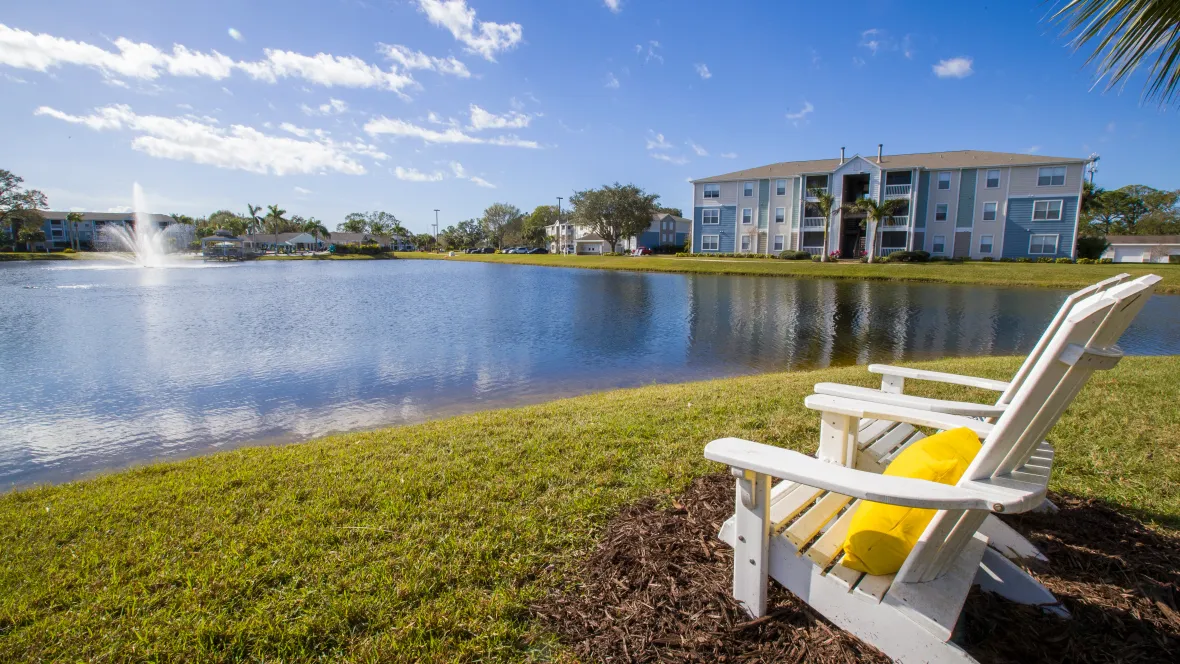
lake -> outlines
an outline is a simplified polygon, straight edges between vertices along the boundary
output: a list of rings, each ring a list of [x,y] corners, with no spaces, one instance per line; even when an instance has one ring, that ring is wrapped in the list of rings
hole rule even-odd
[[[778,278],[652,274],[458,262],[403,260],[395,261],[272,262],[146,270],[113,262],[0,263],[0,488],[76,478],[94,471],[250,444],[282,442],[619,387],[781,370],[957,356],[1017,354],[1029,350],[1066,295],[1066,291]],[[1122,340],[1131,354],[1180,354],[1180,297],[1156,295]]]

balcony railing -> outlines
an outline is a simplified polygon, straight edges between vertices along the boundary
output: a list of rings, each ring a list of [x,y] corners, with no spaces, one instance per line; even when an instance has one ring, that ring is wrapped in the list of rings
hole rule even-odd
[[[806,200],[817,200],[817,194],[825,194],[829,191],[827,187],[814,187],[807,190],[806,195]]]
[[[896,252],[904,251],[907,249],[904,247],[881,247],[878,252],[878,256],[888,256]]]
[[[813,256],[821,256],[823,252],[823,246],[806,247],[802,247],[802,250]]]
[[[903,228],[908,226],[909,220],[909,216],[896,216],[896,215],[887,219],[882,222],[882,228]]]
[[[822,228],[824,225],[824,219],[821,217],[805,217],[803,220],[803,228]]]
[[[889,185],[887,184],[885,188],[885,199],[907,197],[910,195],[912,186],[911,184],[899,184]]]

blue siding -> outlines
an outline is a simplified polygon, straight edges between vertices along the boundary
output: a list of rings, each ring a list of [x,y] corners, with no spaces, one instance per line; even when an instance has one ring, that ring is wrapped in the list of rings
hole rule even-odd
[[[1057,253],[1048,257],[1071,257],[1074,243],[1073,236],[1077,211],[1077,196],[1059,196],[1058,197],[1014,198],[1008,201],[1004,235],[1002,256],[1011,258],[1022,257],[1038,258],[1045,254],[1029,255],[1030,235],[1035,234],[1050,234],[1059,235]],[[1034,202],[1040,200],[1062,200],[1062,219],[1055,221],[1032,221],[1032,213]]]
[[[759,197],[760,199],[757,225],[759,229],[764,230],[768,229],[769,217],[770,179],[763,179],[759,181]]]
[[[657,231],[646,231],[639,236],[639,246],[650,248],[654,248],[660,246],[660,233]]]
[[[930,184],[930,171],[923,171],[919,173],[918,184],[918,195],[916,203],[916,209],[915,228],[924,228],[926,224]],[[920,249],[923,247],[916,247]]]
[[[708,209],[720,209],[720,224],[704,226],[702,222],[702,207],[695,207],[694,213],[692,252],[702,252],[701,235],[719,235],[719,252],[726,253],[733,253],[735,249],[736,226],[737,210],[736,206],[720,206],[716,208],[712,207]]]
[[[683,247],[688,237],[688,233],[678,232],[675,235],[675,245],[678,246]]]
[[[975,207],[976,189],[978,170],[971,169],[961,171],[960,185],[958,194],[958,207],[956,217],[956,229],[970,229],[973,225],[973,216]]]

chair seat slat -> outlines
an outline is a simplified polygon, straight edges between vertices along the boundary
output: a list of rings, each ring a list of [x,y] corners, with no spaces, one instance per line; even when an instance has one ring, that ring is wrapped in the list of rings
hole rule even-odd
[[[827,577],[836,581],[841,585],[850,593],[859,580],[865,575],[863,573],[844,566],[841,561],[836,563],[827,573]]]
[[[809,509],[801,514],[798,519],[785,529],[784,534],[797,550],[810,540],[847,504],[852,500],[849,496],[832,493],[827,493]]]
[[[777,531],[797,516],[823,493],[822,489],[796,484],[793,490],[776,502],[772,501],[770,509],[770,520],[773,525],[773,530]]]
[[[858,505],[861,501],[857,500],[852,502],[839,518],[826,530],[806,552],[806,556],[820,566],[825,567],[835,559],[840,554],[854,514]]]
[[[853,592],[859,598],[872,602],[877,603],[881,602],[884,596],[892,584],[895,576],[894,574],[884,575],[870,575],[866,574],[856,586]]]

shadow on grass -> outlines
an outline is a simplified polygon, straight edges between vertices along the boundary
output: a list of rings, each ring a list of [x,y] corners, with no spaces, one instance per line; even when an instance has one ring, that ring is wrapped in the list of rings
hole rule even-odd
[[[834,626],[776,584],[772,584],[769,616],[751,622],[730,597],[732,551],[715,537],[722,522],[732,513],[733,485],[727,474],[700,477],[668,508],[651,498],[624,509],[607,527],[597,547],[569,568],[560,587],[533,607],[534,615],[580,658],[587,661],[807,661],[812,662],[889,661],[886,657]],[[1180,537],[1149,530],[1137,520],[1101,504],[1066,495],[1053,496],[1062,511],[1053,515],[1025,515],[1008,521],[1044,549],[1051,562],[1035,575],[1063,601],[1075,618],[1066,622],[974,589],[960,621],[957,641],[981,662],[1172,662],[1180,644]]]

